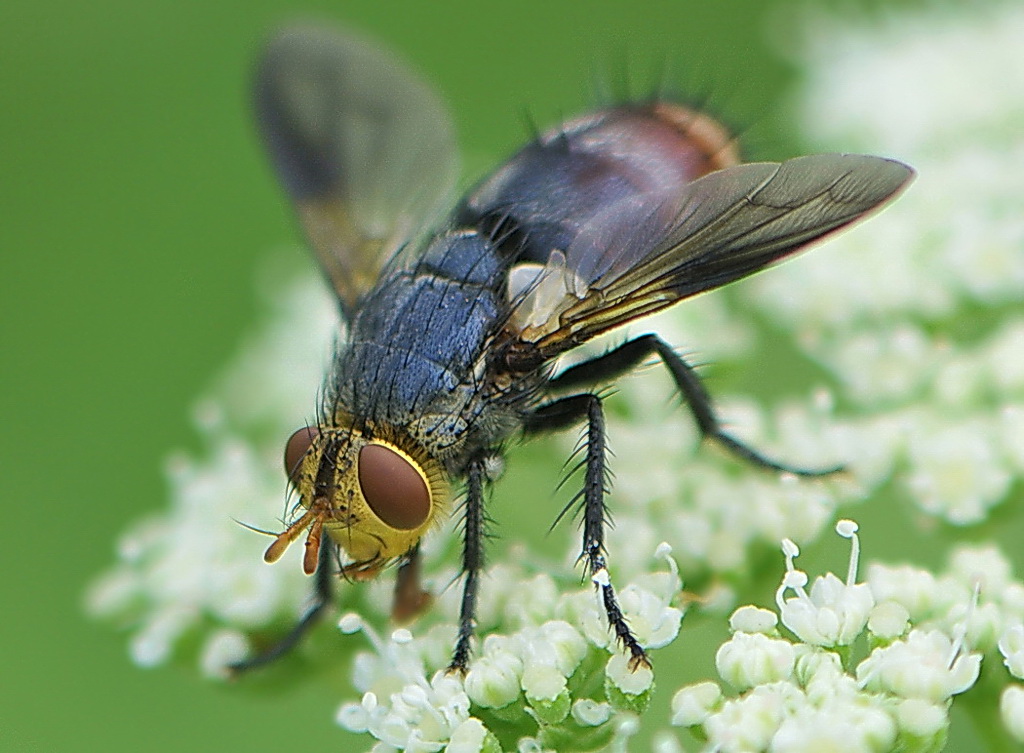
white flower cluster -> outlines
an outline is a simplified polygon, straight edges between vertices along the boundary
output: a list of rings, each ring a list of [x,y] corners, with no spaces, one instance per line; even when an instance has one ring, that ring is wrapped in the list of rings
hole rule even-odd
[[[503,563],[487,571],[488,594],[484,620],[497,617],[506,630],[486,637],[464,680],[445,672],[454,638],[453,625],[441,625],[415,637],[406,629],[397,630],[385,641],[358,615],[348,615],[340,621],[343,632],[364,631],[374,650],[356,654],[353,680],[363,699],[342,705],[337,718],[341,725],[353,732],[367,732],[381,742],[375,750],[454,751],[499,751],[491,725],[499,725],[505,736],[514,733],[520,750],[563,750],[571,739],[575,750],[596,750],[635,733],[634,716],[648,707],[654,674],[647,668],[630,671],[627,658],[614,644],[592,587],[558,595],[554,581],[547,574],[531,574],[522,567]],[[625,586],[620,593],[623,611],[641,643],[648,648],[660,648],[676,638],[683,613],[671,603],[682,586],[667,547],[660,547],[655,554],[669,563],[667,570],[650,574]],[[438,605],[454,619],[455,602]]]
[[[716,653],[718,675],[739,694],[729,699],[716,683],[704,682],[681,688],[672,699],[673,724],[694,729],[712,751],[932,751],[942,748],[949,724],[948,711],[952,697],[970,689],[978,680],[983,652],[991,650],[1000,633],[999,648],[1012,674],[1021,649],[1024,584],[1011,578],[1007,561],[993,548],[959,550],[953,556],[947,573],[937,577],[924,570],[873,565],[866,583],[855,582],[858,556],[856,526],[841,520],[837,532],[855,542],[845,582],[831,573],[815,579],[809,594],[804,588],[808,577],[793,565],[799,550],[788,540],[782,545],[787,567],[776,597],[778,614],[751,606],[739,608],[729,622],[734,634]],[[1001,702],[1007,733],[1020,739],[1020,684],[1006,687]],[[854,660],[855,641],[870,651],[863,659]],[[785,637],[777,627],[779,619],[794,639]]]
[[[165,515],[135,524],[120,538],[118,565],[91,586],[86,605],[95,615],[116,619],[132,630],[131,653],[137,664],[148,667],[166,662],[183,636],[203,635],[199,661],[204,674],[223,675],[224,666],[245,656],[250,649],[244,631],[295,620],[310,592],[309,579],[302,575],[296,547],[279,567],[260,566],[262,549],[270,543],[238,523],[274,529],[285,514],[286,488],[281,470],[281,440],[296,428],[288,423],[308,412],[321,379],[337,318],[321,283],[311,277],[280,289],[280,278],[269,297],[276,316],[256,341],[248,344],[214,390],[217,397],[203,401],[196,413],[196,423],[204,443],[205,456],[198,460],[180,453],[169,460],[167,472],[173,504]]]
[[[751,287],[757,308],[793,331],[800,346],[835,378],[844,399],[855,402],[855,417],[833,421],[831,442],[840,441],[866,491],[873,491],[895,467],[907,497],[926,513],[957,525],[980,523],[1006,498],[1013,478],[1024,474],[1024,217],[1018,204],[1024,192],[1024,142],[1020,126],[1024,109],[1024,66],[1020,66],[1019,41],[1024,33],[1024,6],[994,2],[957,13],[950,8],[930,14],[890,14],[877,21],[822,19],[807,32],[808,50],[800,62],[809,80],[800,102],[805,132],[822,147],[889,155],[916,167],[920,177],[885,214],[830,242],[828,248],[758,278]],[[865,474],[858,459],[875,455],[882,474]]]

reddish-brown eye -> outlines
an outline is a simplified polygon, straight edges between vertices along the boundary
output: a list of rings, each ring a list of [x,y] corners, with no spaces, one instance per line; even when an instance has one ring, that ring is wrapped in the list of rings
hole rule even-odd
[[[360,450],[358,464],[358,476],[364,498],[376,515],[388,526],[401,530],[415,529],[426,521],[430,510],[430,494],[419,471],[404,457],[384,445],[368,444]]]
[[[286,473],[293,483],[297,483],[302,460],[314,440],[319,433],[317,427],[303,427],[293,433],[287,440],[284,457],[284,464]]]

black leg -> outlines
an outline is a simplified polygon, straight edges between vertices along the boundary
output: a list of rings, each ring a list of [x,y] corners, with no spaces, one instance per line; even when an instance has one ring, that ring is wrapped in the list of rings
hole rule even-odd
[[[588,394],[578,394],[557,399],[540,406],[524,418],[523,425],[523,430],[526,435],[560,430],[576,425],[587,418],[592,395]]]
[[[267,649],[252,657],[229,666],[230,674],[236,676],[248,671],[268,665],[288,653],[301,641],[308,631],[318,623],[330,605],[333,597],[333,585],[335,578],[335,546],[329,539],[325,539],[319,549],[317,566],[314,577],[314,601],[296,625],[283,637]]]
[[[587,428],[584,447],[586,454],[584,460],[585,472],[583,488],[570,504],[576,503],[582,496],[583,506],[583,544],[580,558],[587,561],[590,574],[600,592],[609,624],[619,643],[631,654],[630,667],[634,670],[642,666],[650,666],[646,653],[630,630],[618,604],[614,589],[608,577],[603,537],[607,511],[604,500],[610,486],[606,464],[605,421],[600,397],[590,394],[565,398],[575,402],[583,398],[586,402]]]
[[[539,407],[524,423],[527,433],[556,430],[587,419],[587,430],[583,446],[586,454],[581,464],[585,469],[584,485],[557,517],[556,524],[577,502],[583,501],[583,543],[580,559],[587,561],[589,572],[600,592],[609,624],[621,645],[631,653],[630,667],[634,670],[642,666],[649,666],[647,655],[631,632],[619,607],[613,586],[608,578],[603,536],[607,513],[604,498],[609,490],[608,472],[606,462],[605,422],[600,398],[596,395],[585,393],[561,398]]]
[[[468,466],[466,495],[463,504],[463,570],[465,578],[463,588],[457,644],[448,671],[466,674],[471,649],[470,642],[475,630],[475,613],[480,572],[484,565],[484,556],[485,518],[483,504],[486,476],[485,472],[486,456],[479,456],[471,461]]]
[[[795,467],[772,460],[736,439],[723,430],[712,405],[711,398],[695,371],[666,343],[655,334],[647,334],[631,340],[604,354],[571,367],[549,381],[547,388],[553,391],[597,384],[611,379],[628,371],[652,354],[657,354],[668,369],[690,408],[703,435],[716,442],[738,457],[760,467],[805,476],[825,476],[842,470],[841,466],[819,469],[810,469]],[[544,419],[550,420],[553,430],[569,423],[558,424],[551,412],[551,418],[540,416],[538,430],[545,430]],[[562,401],[554,401],[552,407]],[[583,417],[577,414],[577,420]]]

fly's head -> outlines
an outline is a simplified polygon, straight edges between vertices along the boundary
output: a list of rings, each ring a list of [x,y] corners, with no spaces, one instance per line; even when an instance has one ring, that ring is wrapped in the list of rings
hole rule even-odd
[[[285,466],[304,512],[277,536],[264,555],[266,562],[276,562],[291,543],[307,531],[303,567],[308,575],[316,570],[324,532],[331,537],[353,560],[344,573],[357,579],[371,579],[385,564],[408,553],[448,509],[451,488],[439,463],[400,432],[356,427],[351,420],[345,418],[320,427],[304,427],[291,435],[285,449]]]

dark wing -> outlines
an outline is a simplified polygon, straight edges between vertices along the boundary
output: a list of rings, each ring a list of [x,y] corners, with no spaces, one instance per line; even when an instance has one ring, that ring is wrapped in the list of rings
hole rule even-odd
[[[621,324],[659,310],[682,299],[744,277],[858,219],[896,195],[912,179],[914,171],[902,163],[877,157],[827,154],[796,158],[782,163],[751,163],[719,170],[682,187],[675,197],[646,201],[640,197],[612,205],[593,217],[564,251],[553,251],[547,265],[525,265],[511,272],[509,285],[513,309],[510,323],[523,349],[545,360]]]
[[[351,33],[296,26],[279,32],[267,45],[257,66],[254,97],[259,129],[282,182],[295,203],[302,224],[322,266],[337,293],[344,313],[350,317],[362,295],[372,287],[384,262],[446,203],[457,168],[454,131],[448,112],[433,90],[394,56]]]

